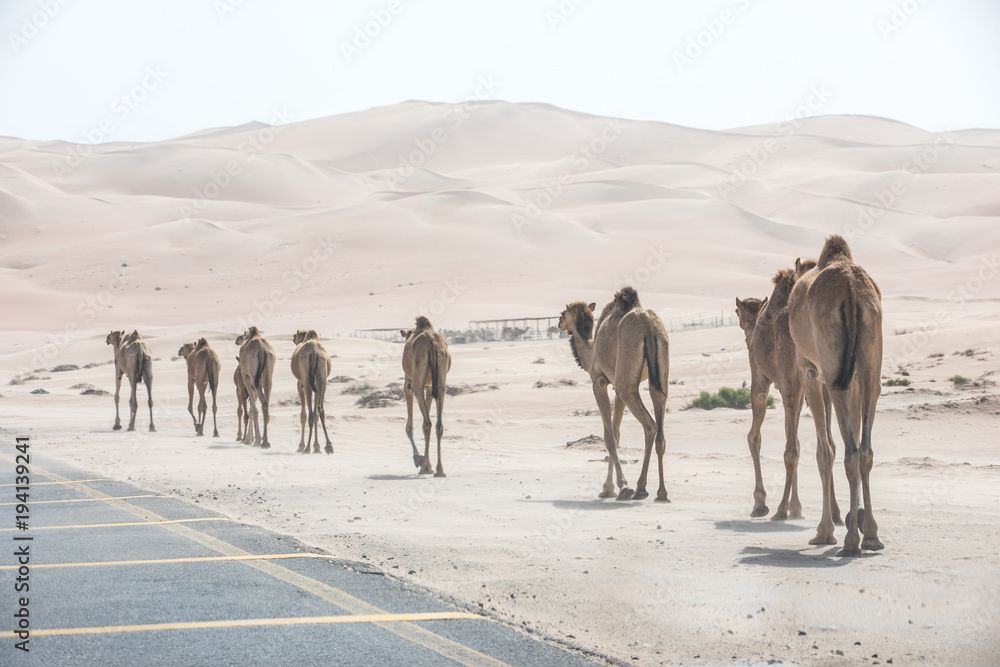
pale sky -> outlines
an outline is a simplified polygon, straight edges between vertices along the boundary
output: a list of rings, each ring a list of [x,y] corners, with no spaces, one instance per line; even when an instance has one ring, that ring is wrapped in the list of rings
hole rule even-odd
[[[864,114],[888,117],[931,130],[1000,127],[1000,3],[992,0],[657,0],[269,0],[1,0],[0,5],[0,135],[39,140],[60,139],[80,142],[161,140],[212,127],[238,125],[253,120],[275,122],[277,109],[294,121],[414,100],[457,102],[479,96],[516,102],[541,102],[588,113],[717,129],[776,122],[792,114]]]

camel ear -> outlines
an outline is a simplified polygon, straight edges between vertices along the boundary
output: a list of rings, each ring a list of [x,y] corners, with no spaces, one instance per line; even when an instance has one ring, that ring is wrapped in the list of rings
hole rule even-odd
[[[400,335],[401,335],[403,339],[407,339],[409,337],[410,331],[401,329],[400,331]]]
[[[742,301],[737,297],[736,299],[736,303],[737,311],[741,310],[743,306],[743,305]]]
[[[797,273],[801,273],[802,266],[801,259],[802,258],[796,258],[795,265],[796,274]]]
[[[592,302],[587,307],[590,312],[594,312],[597,304]]]
[[[770,297],[765,297],[761,303],[761,310],[767,305],[768,299]]]

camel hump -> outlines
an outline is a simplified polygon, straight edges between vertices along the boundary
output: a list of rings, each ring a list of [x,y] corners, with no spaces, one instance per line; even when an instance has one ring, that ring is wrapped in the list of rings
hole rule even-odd
[[[428,329],[434,329],[429,319],[424,316],[417,316],[415,320],[415,328],[414,332],[419,332]]]
[[[776,286],[784,284],[790,284],[794,281],[795,269],[782,269],[777,272],[772,279],[772,283]]]
[[[615,294],[613,302],[617,308],[624,312],[628,312],[635,308],[641,306],[638,295],[635,289],[630,286],[625,286]]]
[[[853,261],[852,253],[846,240],[841,235],[833,235],[828,237],[825,243],[818,262],[818,268],[823,269],[831,263],[839,259],[844,259]]]
[[[206,338],[202,337],[197,342],[196,348],[203,348],[208,346],[208,342]]]

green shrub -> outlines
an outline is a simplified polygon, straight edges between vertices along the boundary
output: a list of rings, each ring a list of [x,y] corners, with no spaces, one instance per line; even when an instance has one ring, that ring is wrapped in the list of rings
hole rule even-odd
[[[719,408],[748,409],[751,402],[751,391],[746,388],[721,387],[716,394],[712,394],[707,391],[702,391],[698,398],[694,399],[690,407],[708,410]],[[775,408],[774,397],[768,396],[766,402],[767,408]]]
[[[883,381],[883,386],[909,386],[912,382],[906,378],[891,378],[884,382]]]
[[[961,385],[970,382],[970,379],[957,374],[948,379],[956,385]]]

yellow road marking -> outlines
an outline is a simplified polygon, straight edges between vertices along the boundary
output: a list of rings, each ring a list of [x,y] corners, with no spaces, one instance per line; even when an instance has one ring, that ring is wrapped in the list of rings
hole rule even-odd
[[[230,628],[288,625],[316,625],[370,623],[404,623],[449,620],[482,620],[481,616],[469,613],[451,612],[432,612],[428,613],[350,615],[311,617],[275,618],[170,623],[116,626],[51,629],[31,629],[31,635],[37,637],[50,636],[84,635],[138,632]],[[0,638],[11,638],[16,635],[13,631],[0,632]]]
[[[95,482],[106,481],[114,481],[116,480],[105,478],[98,478],[100,479],[95,479],[55,482],[34,482],[29,486],[54,485]],[[0,487],[24,486],[25,485],[11,484],[0,484]]]
[[[53,480],[69,484],[84,494],[107,501],[108,505],[127,512],[144,520],[140,525],[162,524],[168,530],[226,556],[246,556],[252,554],[211,536],[176,522],[168,521],[153,512],[120,500],[108,500],[110,496],[33,465],[33,472]],[[467,667],[510,667],[503,662],[409,622],[373,622],[379,627]],[[377,607],[338,589],[267,561],[245,560],[246,565],[315,595],[355,615],[385,615],[384,611]],[[15,459],[0,451],[0,458],[14,463]]]
[[[81,499],[49,500],[43,501],[32,501],[30,505],[46,504],[53,503],[87,502],[101,501],[105,499],[93,498],[83,498]],[[109,499],[116,500],[156,497],[166,497],[156,494],[152,494],[148,495],[139,495],[111,498]],[[0,503],[0,506],[12,506],[20,503]]]
[[[166,520],[117,523],[79,525],[30,527],[30,531],[43,530],[70,529],[133,526],[176,524],[190,522],[215,521],[233,521],[232,519],[221,517],[206,517],[204,518],[198,518],[175,520]],[[0,532],[8,532],[21,530],[17,528],[3,528]]]
[[[101,566],[121,566],[155,564],[164,564],[231,561],[254,560],[269,560],[299,558],[332,558],[332,556],[321,554],[303,553],[301,554],[287,554],[265,555],[235,556],[197,557],[166,559],[158,559],[123,561],[112,561],[42,564],[32,564],[31,569],[43,569],[66,568]],[[0,566],[0,570],[14,570],[19,566]]]

